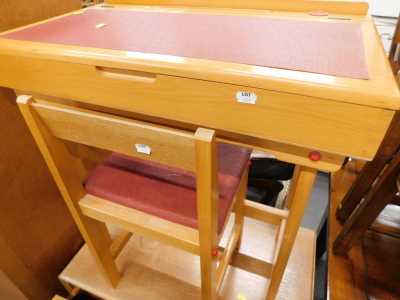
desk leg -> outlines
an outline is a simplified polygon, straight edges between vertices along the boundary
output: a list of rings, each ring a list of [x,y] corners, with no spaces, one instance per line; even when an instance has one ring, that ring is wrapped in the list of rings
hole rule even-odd
[[[295,166],[298,170],[296,184],[290,188],[295,188],[293,196],[293,202],[292,200],[290,211],[288,216],[284,233],[284,237],[277,258],[276,263],[273,265],[270,282],[266,298],[268,300],[274,300],[278,292],[280,284],[296,238],[298,230],[300,226],[315,179],[317,170],[309,167]]]

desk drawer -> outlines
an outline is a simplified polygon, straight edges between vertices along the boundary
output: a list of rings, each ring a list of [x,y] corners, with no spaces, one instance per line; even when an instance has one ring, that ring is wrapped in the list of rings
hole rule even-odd
[[[156,74],[149,74],[103,68],[89,65],[62,62],[26,57],[4,56],[0,56],[0,85],[54,96],[166,118],[241,133],[305,147],[367,159],[372,159],[394,113],[383,109],[329,100],[248,87]],[[255,104],[239,103],[236,97],[237,92],[255,93],[258,99]]]

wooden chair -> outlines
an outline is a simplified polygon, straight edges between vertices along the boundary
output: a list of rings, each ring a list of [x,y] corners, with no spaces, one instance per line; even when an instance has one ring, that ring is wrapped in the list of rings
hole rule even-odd
[[[388,204],[394,199],[399,190],[397,185],[400,168],[400,151],[397,151],[393,157],[388,159],[387,163],[382,172],[375,180],[370,190],[358,200],[359,204],[346,221],[342,230],[337,237],[333,244],[333,251],[338,254],[346,255],[356,242],[364,234],[367,229],[371,229],[382,233],[383,227],[378,224],[383,222],[379,220],[374,226],[373,223],[383,211],[387,208],[386,214],[390,214],[392,209]],[[365,165],[362,173],[359,174],[357,180],[346,196],[344,200],[355,202],[356,198],[352,198],[357,190],[363,188],[362,184],[371,179],[367,171],[370,170],[369,165]],[[386,228],[391,236],[399,235],[400,228]],[[399,114],[397,112],[397,127],[400,126]],[[368,164],[374,164],[374,160]],[[394,207],[397,212],[399,210]],[[348,207],[344,206],[345,210]],[[339,206],[339,213],[341,206]],[[395,216],[397,219],[399,216]],[[395,231],[392,233],[389,231]]]
[[[396,195],[399,190],[396,183],[398,174],[400,170],[400,111],[397,111],[373,160],[366,163],[364,167],[343,199],[336,211],[336,218],[346,220],[342,230],[336,239],[333,245],[333,249],[335,253],[345,255],[372,224],[391,201],[395,201]],[[399,16],[391,46],[388,58],[392,68],[393,74],[397,75],[399,70],[400,40],[400,16]],[[379,224],[382,222],[379,221],[371,228],[377,231],[381,231]],[[391,209],[397,211],[397,208],[388,206],[386,214],[390,214]],[[396,229],[394,235],[398,234]]]
[[[18,98],[19,107],[86,242],[103,276],[112,287],[116,287],[121,277],[114,261],[133,232],[200,256],[202,299],[216,299],[232,253],[240,245],[244,218],[244,206],[250,149],[223,143],[217,143],[214,130],[200,128],[192,135],[171,128],[76,108],[49,105],[36,102],[31,96],[25,95]],[[69,153],[64,144],[64,140],[85,144],[114,152],[85,179],[83,186],[79,175],[79,161]],[[218,245],[231,211],[235,212],[234,226],[222,255],[218,255]],[[111,223],[123,229],[121,233],[113,242],[104,223]]]

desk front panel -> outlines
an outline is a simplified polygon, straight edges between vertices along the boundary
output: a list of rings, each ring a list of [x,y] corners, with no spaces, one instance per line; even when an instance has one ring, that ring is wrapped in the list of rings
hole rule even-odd
[[[75,105],[93,105],[104,111],[117,110],[120,115],[129,116],[138,114],[142,117],[189,130],[202,126],[216,129],[220,139],[269,151],[280,159],[295,163],[329,171],[338,170],[345,156],[369,160],[373,158],[395,112],[400,106],[400,94],[371,18],[367,16],[348,16],[338,21],[324,17],[316,19],[303,12],[277,12],[269,11],[199,8],[176,8],[117,5],[113,9],[162,12],[249,16],[265,18],[277,18],[335,23],[351,23],[360,25],[370,79],[366,80],[247,64],[186,57],[129,51],[84,45],[72,45],[48,41],[0,39],[0,85],[39,95],[44,98],[57,97]],[[253,103],[241,103],[237,97],[238,93],[247,93],[258,99]],[[316,163],[310,160],[307,154],[314,149],[322,153],[322,159]],[[105,34],[112,24],[108,24],[99,40],[113,40],[114,34]],[[98,6],[92,9],[101,10],[109,9]]]
[[[373,157],[393,116],[394,111],[381,108],[360,105],[325,99],[244,86],[159,74],[116,70],[90,65],[72,63],[28,57],[19,57],[0,55],[0,85],[28,91],[50,95],[111,108],[115,108],[152,116],[233,132],[292,145],[369,160]],[[258,97],[254,104],[238,102],[237,92],[252,93]]]

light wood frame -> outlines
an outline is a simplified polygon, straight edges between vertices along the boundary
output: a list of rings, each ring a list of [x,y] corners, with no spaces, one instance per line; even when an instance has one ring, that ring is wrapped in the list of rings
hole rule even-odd
[[[82,102],[86,105],[98,105],[107,110],[112,107],[130,114],[136,113],[143,114],[149,120],[159,117],[163,124],[177,124],[177,118],[164,115],[171,103],[175,104],[180,101],[169,102],[159,107],[162,114],[153,110],[139,112],[129,99],[129,93],[118,94],[122,83],[115,84],[105,93],[92,93],[108,83],[97,78],[100,66],[108,81],[111,77],[106,68],[140,72],[152,75],[157,74],[159,83],[166,74],[171,81],[180,76],[179,84],[190,90],[196,84],[201,91],[209,82],[213,82],[212,89],[219,85],[222,76],[224,80],[224,86],[233,85],[249,86],[259,88],[269,87],[274,91],[295,95],[293,103],[303,96],[318,97],[318,102],[352,105],[348,119],[343,113],[343,106],[335,110],[339,112],[342,120],[354,119],[355,112],[365,119],[362,108],[374,109],[382,108],[378,113],[385,122],[376,124],[380,131],[380,135],[373,139],[368,138],[368,146],[371,142],[376,146],[365,152],[365,143],[358,143],[363,152],[362,156],[356,154],[354,139],[346,139],[341,135],[330,136],[328,140],[340,140],[342,144],[349,144],[349,151],[344,151],[336,146],[329,147],[329,152],[322,152],[322,160],[317,162],[309,160],[307,153],[314,147],[308,143],[301,145],[274,138],[265,133],[259,137],[242,131],[232,132],[230,128],[214,126],[219,131],[217,135],[228,141],[273,152],[280,159],[298,164],[293,180],[286,209],[281,211],[246,201],[244,207],[244,215],[280,226],[277,236],[278,244],[268,292],[267,299],[275,298],[312,187],[317,170],[335,171],[341,166],[344,156],[356,156],[368,160],[372,158],[394,113],[398,106],[398,90],[388,71],[390,67],[385,58],[383,49],[377,43],[379,39],[368,16],[364,18],[368,5],[354,1],[287,1],[264,1],[238,2],[216,1],[212,7],[231,7],[222,11],[231,14],[257,14],[250,9],[269,9],[285,11],[285,15],[308,19],[308,10],[326,10],[333,14],[351,14],[351,23],[360,23],[362,27],[367,59],[372,77],[369,81],[332,77],[330,82],[315,82],[303,73],[270,69],[263,76],[252,73],[253,66],[239,65],[231,72],[233,66],[218,62],[209,61],[207,65],[194,59],[183,59],[181,64],[169,62],[153,64],[134,57],[129,59],[117,51],[99,49],[93,56],[93,49],[85,48],[70,48],[80,52],[64,51],[70,47],[55,45],[43,45],[35,43],[35,51],[30,51],[23,41],[3,41],[0,49],[5,56],[3,68],[9,71],[4,74],[16,74],[23,69],[17,76],[0,76],[2,84],[17,89],[60,97]],[[191,7],[206,6],[204,1],[138,1],[110,0],[106,3],[137,4],[126,6],[116,4],[115,8],[128,9],[149,9],[148,5],[180,6],[189,3]],[[79,90],[79,95],[71,95],[71,89],[64,84],[70,81],[64,70],[69,70],[75,80],[91,88]],[[185,119],[176,126],[184,124],[186,129],[193,125],[193,119],[199,113],[194,109]],[[357,136],[365,134],[354,131],[355,126],[347,126],[346,130]],[[322,122],[323,127],[326,131],[336,125]],[[51,78],[64,78],[63,87]],[[26,69],[31,65],[42,65],[44,72],[39,68]],[[202,13],[215,13],[216,9],[206,8]],[[93,75],[87,77],[84,69],[88,69]],[[192,11],[187,7],[178,10]],[[193,85],[186,85],[187,81],[192,81]],[[324,114],[334,110],[325,109]],[[263,124],[264,117],[257,124]],[[50,73],[53,69],[60,73]],[[293,114],[293,118],[297,118],[299,114]],[[283,97],[275,97],[280,101]],[[325,161],[328,157],[333,160]],[[263,7],[259,3],[266,3]],[[205,122],[198,122],[204,126]]]
[[[239,246],[243,228],[244,212],[244,200],[246,192],[248,168],[247,166],[240,181],[234,201],[229,212],[235,211],[235,221],[227,246],[220,257],[216,253],[223,231],[218,235],[218,176],[216,138],[213,130],[199,128],[195,134],[184,133],[144,123],[80,110],[68,109],[36,103],[32,96],[19,96],[17,101],[22,113],[76,222],[99,268],[106,280],[112,287],[116,287],[121,278],[114,260],[127,242],[133,232],[159,241],[200,256],[202,291],[202,299],[216,299],[220,287],[234,249]],[[197,230],[155,217],[145,213],[113,203],[86,193],[78,175],[81,171],[74,170],[73,160],[62,140],[68,140],[140,157],[147,155],[129,149],[124,145],[131,144],[133,140],[139,140],[152,148],[152,155],[146,158],[196,172],[199,229]],[[105,223],[113,223],[124,230],[116,240],[112,241]],[[165,150],[169,148],[173,151]]]
[[[217,249],[222,233],[217,235],[217,211],[218,203],[213,195],[217,194],[216,161],[206,164],[192,164],[185,161],[173,151],[166,154],[175,166],[197,171],[198,186],[203,187],[198,192],[202,199],[210,199],[198,202],[199,220],[206,220],[199,231],[160,219],[150,227],[148,215],[85,193],[80,180],[81,170],[74,171],[72,167],[78,165],[71,162],[74,158],[69,154],[61,139],[65,139],[131,155],[148,157],[144,154],[139,154],[124,147],[129,137],[142,131],[139,135],[156,149],[161,136],[168,137],[170,146],[177,145],[186,151],[198,153],[193,160],[200,161],[203,154],[215,158],[215,135],[209,130],[199,129],[193,139],[193,133],[181,129],[175,133],[166,126],[131,120],[98,112],[92,112],[79,108],[66,109],[64,105],[57,104],[51,105],[36,102],[31,95],[18,96],[17,103],[62,193],[64,198],[102,273],[111,286],[116,287],[121,278],[114,261],[129,239],[132,231],[200,256],[201,260],[203,299],[216,299],[218,291],[235,247],[240,247],[244,216],[249,217],[278,226],[277,242],[274,251],[270,284],[266,299],[275,299],[290,255],[313,184],[317,170],[313,168],[298,165],[296,168],[285,211],[244,200],[247,186],[247,168],[241,180],[234,205],[230,210],[235,212],[235,222],[225,250],[219,257],[211,255],[213,249]],[[118,238],[112,241],[105,226],[107,222],[115,224],[124,230]],[[150,159],[159,162],[167,162],[156,156]],[[100,136],[106,136],[111,139],[102,143]],[[167,228],[167,232],[163,234],[159,228]],[[192,147],[185,140],[195,141]],[[158,135],[148,134],[152,130]],[[81,134],[86,130],[89,134]]]
[[[267,0],[254,0],[246,1],[238,0],[234,1],[224,0],[211,1],[207,0],[193,0],[189,1],[185,0],[105,0],[105,4],[120,4],[165,6],[207,7],[225,8],[246,9],[260,9],[297,12],[320,11],[328,11],[331,13],[337,13],[359,15],[364,15],[367,13],[369,6],[367,2],[355,0],[350,1],[330,0],[332,1],[321,0],[317,1],[313,0],[287,0],[283,1]]]

